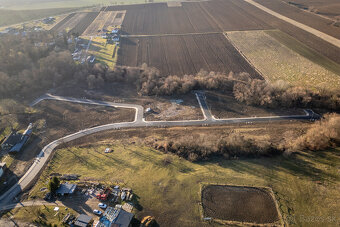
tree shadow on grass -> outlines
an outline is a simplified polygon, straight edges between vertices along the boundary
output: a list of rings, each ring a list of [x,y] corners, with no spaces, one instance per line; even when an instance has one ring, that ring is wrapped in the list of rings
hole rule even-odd
[[[275,172],[282,172],[288,173],[294,176],[306,177],[314,181],[321,181],[326,180],[331,182],[335,182],[339,180],[339,176],[335,174],[330,173],[318,168],[311,162],[307,160],[302,158],[306,154],[298,154],[291,157],[286,158],[282,156],[271,157],[255,158],[245,158],[237,160],[224,160],[221,158],[214,157],[211,161],[198,163],[203,166],[213,163],[218,165],[223,168],[231,169],[238,173],[245,173],[253,175],[260,178],[265,178],[272,179],[276,181],[280,181],[280,178],[272,178],[275,176]],[[317,154],[317,156],[322,156],[322,154]],[[317,157],[313,154],[312,158]],[[319,158],[316,160],[320,160]]]

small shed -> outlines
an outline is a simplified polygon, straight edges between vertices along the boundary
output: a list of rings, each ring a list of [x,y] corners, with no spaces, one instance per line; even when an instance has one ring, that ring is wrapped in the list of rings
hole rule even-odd
[[[90,216],[84,214],[80,214],[77,218],[74,224],[74,226],[79,227],[87,227],[92,226],[93,222],[93,218]]]
[[[63,196],[66,195],[73,194],[75,190],[77,185],[76,184],[72,184],[64,183],[65,184],[60,184],[59,188],[57,189],[56,194],[59,195]]]

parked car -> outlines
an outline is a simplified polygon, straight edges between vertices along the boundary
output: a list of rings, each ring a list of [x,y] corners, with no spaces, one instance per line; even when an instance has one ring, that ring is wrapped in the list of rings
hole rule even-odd
[[[106,148],[105,151],[105,153],[110,153],[114,151],[110,148]]]
[[[106,209],[107,207],[107,205],[103,203],[99,203],[98,206],[102,209]]]
[[[102,212],[96,209],[92,211],[94,212],[93,213],[99,216],[103,213]]]

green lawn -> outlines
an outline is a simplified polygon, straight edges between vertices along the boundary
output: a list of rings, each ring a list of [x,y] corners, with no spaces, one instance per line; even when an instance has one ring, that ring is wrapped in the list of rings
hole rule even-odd
[[[114,69],[115,66],[118,58],[118,51],[119,47],[114,44],[110,44],[106,42],[106,39],[99,37],[93,37],[90,48],[89,47],[88,53],[93,55],[96,56],[96,61],[104,64],[108,66],[109,68]],[[82,38],[86,39],[90,39],[89,37],[85,38],[85,37]],[[115,51],[115,55],[114,52],[114,50]],[[114,57],[113,56],[114,53]]]
[[[59,15],[61,14],[68,13],[76,11],[80,9],[79,7],[74,7],[76,8],[52,8],[48,9],[26,10],[16,10],[0,9],[0,27],[5,26],[12,25],[24,22],[29,21],[46,18],[46,17]]]
[[[192,163],[173,155],[167,155],[147,147],[136,145],[123,145],[119,143],[110,144],[98,143],[83,148],[77,147],[61,149],[56,152],[54,157],[32,190],[30,196],[43,196],[39,189],[46,186],[47,178],[50,173],[58,172],[62,174],[69,173],[80,174],[82,178],[89,178],[111,184],[118,182],[125,186],[131,187],[137,195],[140,204],[143,209],[136,214],[137,218],[141,218],[146,215],[154,215],[161,226],[198,226],[202,225],[200,217],[200,197],[199,193],[201,185],[205,183],[219,183],[224,184],[272,187],[285,220],[294,226],[320,226],[320,224],[328,224],[326,218],[333,217],[339,218],[337,213],[340,209],[339,176],[340,156],[336,153],[340,152],[340,148],[326,152],[298,154],[295,158],[286,158],[282,157],[238,160],[223,160],[217,159],[213,161],[197,163]],[[106,147],[113,147],[115,152],[108,154],[103,153]],[[310,222],[309,217],[320,217],[318,222]],[[164,164],[164,157],[172,160],[171,164]]]

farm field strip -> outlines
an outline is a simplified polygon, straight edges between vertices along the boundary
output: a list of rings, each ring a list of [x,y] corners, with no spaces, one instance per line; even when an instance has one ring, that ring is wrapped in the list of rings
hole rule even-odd
[[[168,34],[170,33],[156,34],[141,34],[121,35],[121,37],[131,38],[146,37],[159,37],[176,36],[187,36],[198,35],[215,34],[223,34],[223,32],[196,32],[194,33],[174,33]]]
[[[270,9],[252,0],[243,0],[250,4],[272,15],[273,16],[278,18],[299,28],[309,33],[314,35],[323,40],[335,46],[336,47],[340,48],[340,40],[336,38],[318,30],[301,23],[289,18]]]
[[[157,68],[163,73],[169,75],[175,75],[194,74],[203,69],[207,71],[225,72],[228,73],[231,71],[236,72],[248,72],[253,76],[259,78],[260,76],[238,52],[232,44],[220,33],[208,33],[206,34],[184,35],[174,36],[176,35],[164,36],[136,37],[132,38],[122,38],[122,40],[118,62],[119,65],[139,66],[144,63]]]
[[[246,31],[244,32],[227,32],[228,37],[246,57],[263,75],[266,79],[273,82],[279,80],[284,80],[294,85],[317,89],[326,87],[335,89],[340,87],[340,74],[338,75],[328,70],[316,63],[297,53],[271,36],[283,37],[285,34],[279,31]],[[286,36],[287,42],[295,42],[295,46],[303,46],[303,44],[293,39],[292,37]],[[328,59],[328,65],[335,64]],[[336,64],[337,68],[338,72],[340,72],[340,66]],[[308,51],[308,47],[300,47],[307,51]]]
[[[265,7],[270,9],[281,14],[282,15],[306,25],[325,33],[336,38],[340,39],[340,27],[337,27],[332,24],[333,20],[329,19],[323,18],[307,11],[304,11],[297,8],[293,6],[281,1],[261,0],[255,0],[255,2],[259,3]]]
[[[99,15],[96,18],[88,27],[84,32],[82,35],[88,36],[93,35],[97,35],[101,34],[103,29],[109,30],[114,28],[112,27],[120,26],[122,23],[124,19],[126,11],[100,11]]]
[[[66,17],[64,20],[59,23],[54,27],[53,26],[52,30],[60,32],[64,30],[68,31],[67,32],[71,30],[85,17],[86,17],[87,13],[83,12],[79,13],[75,13],[68,15],[71,17]]]
[[[79,21],[70,31],[70,33],[81,35],[88,27],[98,15],[100,13],[98,12],[89,12],[80,20]]]

